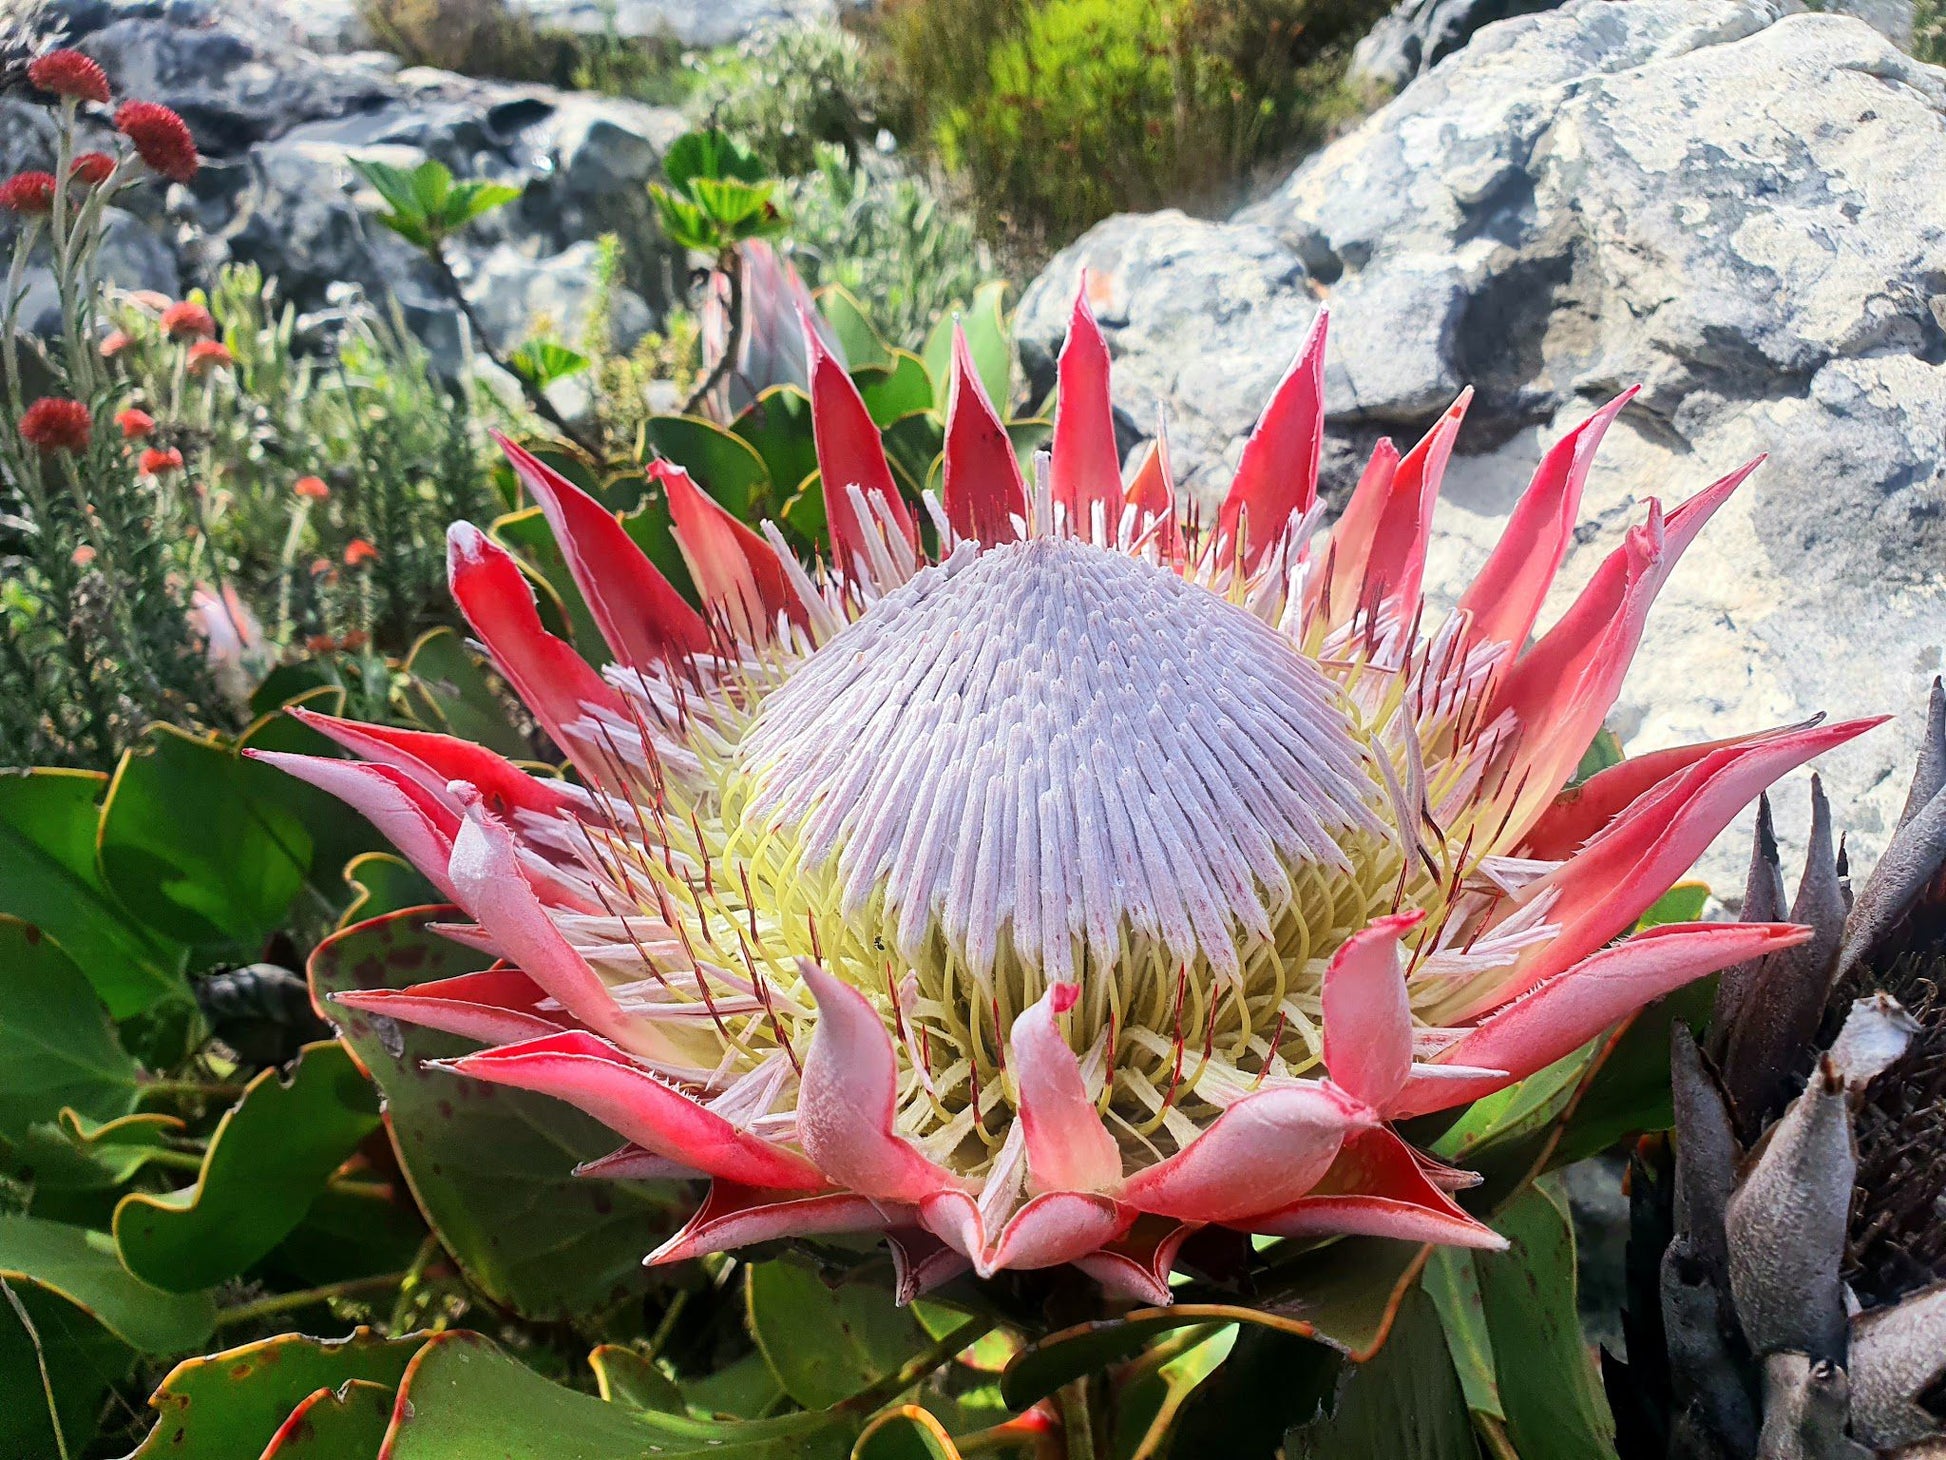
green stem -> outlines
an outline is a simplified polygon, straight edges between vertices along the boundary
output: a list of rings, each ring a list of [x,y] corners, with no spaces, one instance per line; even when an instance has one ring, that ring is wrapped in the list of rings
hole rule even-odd
[[[386,1275],[347,1280],[301,1291],[279,1294],[220,1310],[216,1317],[216,1325],[226,1327],[249,1323],[319,1305],[332,1300],[380,1293],[396,1289],[409,1275],[406,1271]]]
[[[719,259],[719,267],[726,276],[729,288],[727,307],[729,325],[723,354],[684,403],[680,411],[686,415],[694,414],[718,383],[734,370],[742,339],[743,323],[741,253],[733,246]]]
[[[246,1087],[239,1083],[211,1082],[171,1079],[155,1079],[142,1082],[138,1088],[138,1095],[156,1095],[173,1098],[199,1098],[232,1101],[241,1097]]]
[[[1089,1378],[1085,1376],[1063,1387],[1059,1392],[1058,1399],[1062,1420],[1066,1460],[1096,1460],[1092,1416],[1088,1393]]]
[[[870,1414],[915,1385],[970,1346],[997,1324],[992,1317],[975,1315],[893,1373],[842,1402],[837,1408],[841,1410]]]
[[[429,1232],[417,1251],[399,1286],[399,1291],[388,1327],[396,1333],[405,1326],[412,1297],[423,1281],[425,1270],[432,1260],[442,1249],[438,1236]]]
[[[0,1276],[0,1295],[4,1295],[26,1332],[36,1356],[43,1393],[60,1460],[70,1460],[70,1453],[65,1439],[43,1346],[35,1324],[4,1276]]]

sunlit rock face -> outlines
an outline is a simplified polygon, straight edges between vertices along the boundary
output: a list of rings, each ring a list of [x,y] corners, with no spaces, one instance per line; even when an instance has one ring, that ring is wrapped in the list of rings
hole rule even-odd
[[[1822,770],[1855,848],[1869,861],[1890,831],[1946,632],[1937,568],[1946,549],[1946,295],[1936,265],[1946,241],[1946,72],[1914,62],[1861,20],[1744,0],[1587,0],[1488,27],[1354,131],[1309,160],[1278,191],[1223,223],[1166,213],[1108,220],[1062,254],[1023,301],[1021,334],[1030,366],[1045,360],[1082,265],[1116,358],[1116,409],[1143,432],[1166,404],[1175,459],[1205,501],[1221,489],[1288,337],[1327,302],[1343,342],[1328,374],[1327,495],[1339,502],[1377,434],[1411,439],[1464,382],[1481,390],[1446,483],[1426,581],[1432,599],[1450,603],[1498,534],[1526,468],[1591,405],[1628,381],[1646,388],[1618,421],[1588,485],[1587,516],[1547,612],[1585,580],[1643,501],[1767,451],[1770,459],[1696,547],[1666,590],[1612,720],[1634,754],[1714,733],[1712,726],[1894,708],[1900,722],[1828,758]],[[1732,900],[1742,885],[1747,819],[1714,847],[1701,873]],[[1807,795],[1778,797],[1780,836],[1801,848]]]

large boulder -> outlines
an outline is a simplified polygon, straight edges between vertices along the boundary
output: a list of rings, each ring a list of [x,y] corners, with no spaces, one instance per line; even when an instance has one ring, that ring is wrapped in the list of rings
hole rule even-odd
[[[1164,403],[1185,488],[1207,504],[1222,492],[1246,430],[1320,305],[1331,307],[1328,482],[1338,500],[1377,434],[1415,438],[1466,382],[1479,392],[1443,491],[1428,585],[1435,606],[1449,606],[1483,558],[1544,446],[1629,382],[1644,388],[1611,433],[1586,495],[1583,527],[1549,607],[1558,611],[1652,497],[1678,501],[1761,451],[1770,459],[1709,526],[1663,593],[1613,719],[1632,753],[1802,718],[1896,712],[1899,721],[1825,758],[1822,768],[1861,862],[1869,866],[1896,815],[1946,628],[1946,71],[1913,62],[1860,20],[1750,0],[1575,0],[1560,10],[1492,25],[1357,129],[1308,161],[1274,195],[1221,223],[1170,213],[1109,219],[1060,255],[1023,299],[1019,329],[1028,370],[1046,378],[1080,269],[1086,265],[1116,363],[1117,409],[1144,430]],[[1733,901],[1742,886],[1747,832],[1732,829],[1705,860],[1704,874]],[[1777,799],[1786,839],[1805,824],[1800,788]]]
[[[492,84],[431,70],[400,70],[392,57],[320,54],[299,43],[283,13],[242,0],[50,0],[47,19],[64,25],[69,42],[100,60],[120,94],[162,102],[184,115],[205,161],[189,186],[136,189],[103,263],[105,277],[121,286],[174,290],[209,281],[226,261],[258,264],[300,310],[326,309],[346,282],[397,304],[446,369],[458,367],[463,310],[425,259],[374,221],[374,199],[349,164],[366,156],[408,167],[434,157],[463,177],[488,177],[521,187],[519,200],[479,221],[449,244],[454,273],[497,348],[512,349],[538,319],[577,333],[584,319],[563,317],[592,297],[594,238],[612,230],[622,236],[623,286],[613,296],[620,343],[629,345],[660,316],[676,273],[653,220],[645,185],[659,176],[661,154],[687,124],[674,110],[540,87]],[[0,96],[0,159],[11,168],[46,165],[51,135],[46,112],[18,98]],[[31,289],[26,321],[46,322]]]

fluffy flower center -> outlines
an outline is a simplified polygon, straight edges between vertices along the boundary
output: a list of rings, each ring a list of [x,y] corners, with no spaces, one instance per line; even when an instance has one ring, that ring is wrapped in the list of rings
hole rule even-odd
[[[1314,1050],[1317,986],[1329,954],[1388,901],[1400,868],[1355,710],[1310,659],[1256,616],[1166,570],[1070,539],[1036,539],[976,554],[966,549],[882,599],[765,697],[730,758],[721,795],[726,858],[749,870],[752,898],[778,927],[814,929],[825,964],[881,1000],[912,1061],[911,1124],[944,1138],[1005,1135],[1005,1041],[1013,1019],[1055,981],[1080,983],[1072,1033],[1097,1072],[1102,1106],[1134,1136],[1175,1144],[1287,1052],[1300,1067]]]

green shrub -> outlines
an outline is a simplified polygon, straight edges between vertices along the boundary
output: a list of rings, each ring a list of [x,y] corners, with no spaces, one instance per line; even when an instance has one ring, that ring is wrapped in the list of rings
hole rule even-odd
[[[1002,228],[1055,245],[1111,212],[1172,204],[1211,209],[1232,201],[1256,164],[1309,141],[1353,109],[1340,80],[1349,45],[1387,6],[1380,0],[1057,0],[978,7],[963,0],[896,0],[881,27],[910,121],[950,170],[963,176]]]
[[[787,176],[816,170],[820,145],[835,145],[854,158],[879,131],[879,84],[860,41],[833,26],[811,23],[768,29],[705,59],[687,110],[699,120],[734,134],[760,157],[774,174]]]
[[[1913,53],[1918,59],[1937,65],[1946,65],[1946,0],[1916,0],[1914,11]]]
[[[360,0],[358,11],[377,43],[409,64],[430,66],[471,76],[596,91],[664,104],[679,101],[688,91],[691,77],[683,66],[681,47],[670,37],[620,35],[612,23],[602,32],[583,33],[538,22],[522,5],[504,0]]]
[[[964,209],[941,197],[928,181],[875,154],[862,154],[852,161],[838,147],[819,147],[814,170],[785,184],[794,261],[813,288],[837,284],[866,304],[891,343],[917,350],[936,320],[955,303],[970,300],[979,284],[996,274],[995,262]]]

